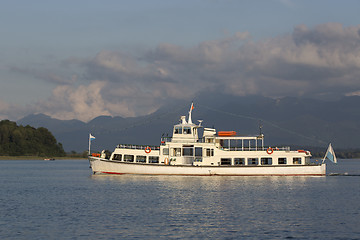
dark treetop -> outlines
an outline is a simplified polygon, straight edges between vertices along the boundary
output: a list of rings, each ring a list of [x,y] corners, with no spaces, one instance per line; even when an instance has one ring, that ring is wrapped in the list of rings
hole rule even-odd
[[[35,128],[28,125],[24,127],[21,125],[19,126],[14,122],[8,120],[0,121],[0,155],[13,156],[23,156],[28,155],[45,157],[46,156],[64,156],[65,154],[62,144],[57,142],[55,138],[49,130],[43,127]]]

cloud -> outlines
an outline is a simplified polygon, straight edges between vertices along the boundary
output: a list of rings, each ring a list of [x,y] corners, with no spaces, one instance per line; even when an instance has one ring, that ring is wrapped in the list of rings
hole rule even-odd
[[[207,87],[216,87],[235,95],[258,94],[269,96],[304,95],[312,96],[320,95],[325,92],[343,94],[348,90],[355,87],[360,88],[358,79],[360,67],[360,43],[359,32],[360,26],[345,27],[337,23],[328,23],[310,29],[302,25],[295,27],[293,32],[287,35],[255,42],[249,37],[238,39],[234,38],[204,42],[190,49],[184,49],[178,46],[167,44],[161,45],[149,54],[148,60],[159,65],[168,72],[174,81],[192,85],[192,90]]]
[[[71,84],[75,82],[77,78],[77,77],[76,73],[69,77],[65,77],[55,73],[52,70],[48,69],[40,69],[42,70],[34,69],[29,69],[16,66],[12,66],[11,68],[10,66],[10,71],[15,73],[19,73],[27,76],[31,76],[35,78],[43,80],[50,83],[57,84]]]
[[[360,90],[352,92],[351,92],[344,94],[347,96],[360,96]]]
[[[344,95],[355,88],[360,89],[359,75],[360,71],[360,25],[347,27],[337,23],[327,23],[310,29],[303,25],[296,26],[292,33],[271,39],[265,39],[257,42],[253,41],[249,33],[236,33],[232,36],[222,39],[202,42],[195,46],[188,48],[168,43],[161,44],[154,49],[144,53],[137,57],[114,51],[101,51],[92,59],[88,59],[83,62],[86,78],[91,81],[95,80],[103,82],[102,90],[98,94],[101,99],[103,110],[113,115],[133,116],[150,113],[166,102],[176,99],[181,100],[189,100],[205,89],[210,89],[236,95],[258,94],[268,96],[321,96],[325,94],[340,94]]]
[[[185,47],[168,43],[161,44],[153,49],[131,55],[118,51],[102,50],[94,58],[82,59],[74,57],[63,62],[62,67],[72,69],[81,69],[81,74],[69,71],[68,75],[60,75],[48,72],[18,69],[12,70],[30,74],[54,83],[59,84],[53,91],[52,97],[37,103],[36,110],[61,119],[75,118],[87,121],[99,115],[135,116],[149,114],[170,101],[179,100],[190,101],[197,93],[205,90],[216,97],[216,92],[238,95],[258,94],[271,97],[286,96],[305,96],[309,97],[329,95],[341,96],[358,93],[360,86],[360,25],[347,27],[337,23],[327,23],[310,28],[304,25],[295,26],[291,33],[269,39],[254,41],[248,32],[242,32],[217,40],[205,41],[191,47]]]
[[[10,108],[10,104],[9,104],[5,102],[0,100],[0,119],[6,119],[8,117],[7,114]]]
[[[106,108],[106,104],[102,98],[101,91],[105,84],[104,82],[96,81],[87,86],[81,85],[76,88],[68,85],[63,85],[59,86],[54,89],[50,98],[45,101],[39,101],[36,108],[37,112],[41,112],[48,115],[58,119],[77,119],[87,121],[97,116],[102,115],[112,115]]]
[[[11,120],[18,119],[20,115],[21,116],[24,116],[33,113],[34,108],[33,110],[32,106],[27,104],[26,106],[18,105],[20,104],[9,103],[5,101],[0,99],[0,120],[6,119]]]

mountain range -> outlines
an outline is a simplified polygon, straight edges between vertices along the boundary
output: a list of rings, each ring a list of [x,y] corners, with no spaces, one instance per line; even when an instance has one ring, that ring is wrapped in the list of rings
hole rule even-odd
[[[348,149],[360,149],[360,142],[357,138],[360,134],[360,96],[344,97],[335,101],[325,101],[321,100],[290,97],[275,99],[257,96],[241,97],[213,94],[203,94],[194,99],[194,109],[192,114],[193,122],[197,123],[196,119],[203,119],[203,127],[215,127],[218,131],[225,130],[233,130],[242,135],[250,135],[262,133],[265,135],[265,144],[272,146],[319,147],[326,148],[330,141],[335,148]],[[92,151],[100,151],[104,149],[113,150],[117,144],[159,145],[161,135],[171,135],[173,125],[178,123],[181,115],[188,115],[190,102],[177,102],[168,104],[151,114],[143,116],[125,118],[121,117],[99,116],[86,123],[78,120],[61,120],[52,118],[43,114],[35,114],[29,115],[17,121],[18,124],[36,127],[44,127],[50,130],[67,152],[73,151],[80,152],[87,150],[89,133],[97,137],[92,143]]]

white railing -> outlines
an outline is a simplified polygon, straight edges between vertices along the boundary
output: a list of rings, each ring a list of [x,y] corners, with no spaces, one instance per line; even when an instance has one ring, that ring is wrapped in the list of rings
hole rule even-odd
[[[267,147],[263,146],[265,147],[231,147],[230,149],[228,148],[223,148],[223,150],[234,151],[265,151],[269,149],[270,148],[274,151],[290,151],[290,147]]]
[[[151,148],[151,150],[160,150],[160,147],[158,146],[141,145],[124,144],[120,144],[116,146],[118,147],[116,148],[129,149],[144,150],[148,148]]]

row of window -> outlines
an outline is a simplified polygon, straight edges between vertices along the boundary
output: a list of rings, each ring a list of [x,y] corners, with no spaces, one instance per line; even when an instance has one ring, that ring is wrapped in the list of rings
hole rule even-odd
[[[177,126],[174,128],[174,134],[191,134],[191,127],[187,127]],[[194,131],[196,130],[195,128]]]
[[[187,127],[177,126],[174,129],[174,134],[191,134],[191,127]],[[196,128],[194,128],[194,135],[196,132]]]
[[[234,158],[232,163],[232,158],[221,158],[220,165],[269,165],[273,165],[273,159],[270,157],[263,157],[265,158],[260,158],[260,162],[259,163],[259,158],[247,158],[247,164],[246,163],[246,159],[244,158]],[[286,158],[278,158],[278,164],[280,165],[284,165],[288,164],[288,159]],[[297,165],[301,164],[301,158],[299,157],[296,157],[292,158],[292,164],[296,164]]]
[[[233,158],[235,159],[229,158],[221,158],[220,163],[220,165],[268,165],[273,165],[273,159],[270,157],[263,157],[265,158],[260,158],[260,162],[259,163],[259,158]],[[158,156],[126,155],[118,154],[114,154],[112,160],[122,161],[126,162],[149,163],[159,163],[159,158]],[[298,165],[301,164],[301,158],[299,157],[295,157],[293,158],[292,159],[292,164]],[[285,158],[278,158],[278,164],[280,165],[284,165],[288,164],[287,160],[289,159]],[[202,162],[202,158],[195,158],[194,162]],[[246,164],[246,160],[247,160],[247,164]]]
[[[171,148],[170,151],[170,156],[172,157],[189,156],[202,157],[203,155],[206,157],[214,156],[214,149],[209,148],[205,148],[197,147],[194,148],[193,145],[185,145],[181,148]],[[163,155],[169,155],[169,148],[164,148],[163,151]],[[203,152],[204,150],[204,154]]]
[[[159,157],[157,156],[144,156],[136,155],[138,156],[130,155],[114,154],[113,158],[111,159],[114,160],[128,162],[146,163],[159,163]],[[148,158],[148,162],[146,161]]]

